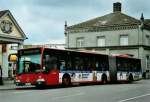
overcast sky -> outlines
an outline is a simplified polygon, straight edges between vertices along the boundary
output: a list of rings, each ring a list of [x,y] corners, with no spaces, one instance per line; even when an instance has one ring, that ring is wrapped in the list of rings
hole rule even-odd
[[[114,2],[118,2],[118,1],[122,3],[122,12],[138,19],[139,19],[142,12],[143,12],[146,19],[150,18],[150,0],[0,0],[0,10],[4,10],[9,9],[28,38],[29,39],[25,41],[25,44],[38,44],[59,43],[65,43],[64,36],[64,24],[66,20],[68,24],[68,26],[79,23],[83,21],[84,21],[107,14],[112,12],[112,6]]]

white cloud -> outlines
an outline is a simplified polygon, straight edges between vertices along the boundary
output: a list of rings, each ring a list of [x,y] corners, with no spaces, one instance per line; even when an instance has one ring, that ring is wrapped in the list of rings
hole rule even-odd
[[[55,39],[57,40],[52,39],[49,39],[45,40],[44,42],[44,40],[40,42],[30,43],[29,44],[37,45],[48,44],[65,44],[65,40],[63,39]]]

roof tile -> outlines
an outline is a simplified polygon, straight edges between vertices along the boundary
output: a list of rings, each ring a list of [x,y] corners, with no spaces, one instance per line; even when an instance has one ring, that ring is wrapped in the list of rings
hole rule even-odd
[[[100,17],[95,18],[91,20],[86,21],[75,25],[70,26],[67,28],[73,28],[71,29],[75,28],[79,28],[94,27],[101,27],[106,26],[104,27],[109,26],[114,26],[123,25],[138,24],[140,23],[140,20],[139,20],[127,15],[120,12],[113,12],[115,13],[111,13]]]

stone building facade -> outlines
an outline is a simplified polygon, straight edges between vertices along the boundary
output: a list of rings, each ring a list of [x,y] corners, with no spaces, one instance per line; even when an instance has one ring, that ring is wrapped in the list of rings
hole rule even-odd
[[[114,55],[123,54],[127,54],[133,57],[141,59],[143,75],[147,77],[147,78],[150,77],[149,72],[150,74],[150,19],[144,19],[143,14],[141,15],[140,19],[137,19],[133,17],[127,15],[121,12],[121,3],[118,2],[113,4],[113,12],[106,15],[89,20],[75,25],[69,26],[68,27],[66,23],[65,26],[66,49],[84,50],[88,50],[97,51],[103,54]]]
[[[10,11],[8,10],[3,10],[5,11],[0,11],[0,64],[2,67],[3,73],[3,77],[8,77],[9,63],[8,57],[9,59],[9,54],[13,53],[17,53],[17,49],[22,47],[24,40],[28,38],[26,37],[25,33],[22,30],[20,26],[19,26],[17,22]],[[15,49],[12,48],[16,47],[15,48]]]

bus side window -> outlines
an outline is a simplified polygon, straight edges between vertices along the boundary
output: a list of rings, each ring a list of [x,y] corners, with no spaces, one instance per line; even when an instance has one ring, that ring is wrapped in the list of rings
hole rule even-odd
[[[67,63],[67,70],[72,70],[72,64],[70,59]]]
[[[57,69],[57,57],[55,56],[46,55],[45,58],[45,70],[48,71],[52,70],[53,69]]]
[[[95,63],[96,70],[101,71],[102,70],[101,66],[101,62],[102,62],[100,57],[97,57]]]
[[[66,70],[65,69],[66,63],[64,62],[66,61],[60,61],[60,71]]]
[[[96,66],[96,70],[99,70],[99,63],[100,62],[96,61],[95,66]]]
[[[95,69],[96,67],[95,62],[95,58],[93,57],[91,60],[91,70],[93,71],[97,69]]]
[[[120,63],[117,63],[117,70],[120,71],[120,67],[121,67]]]
[[[57,57],[56,56],[52,56],[51,59],[52,69],[55,69],[53,70],[57,69]]]
[[[67,61],[66,66],[67,70],[72,70],[73,69],[73,65],[74,61],[73,62],[72,54],[68,53],[67,54],[67,59],[66,63]]]
[[[84,65],[83,61],[83,57],[80,57],[79,60],[79,70],[83,71],[81,70],[83,70],[83,65]]]
[[[89,59],[90,58],[86,57],[82,60],[84,60],[84,65],[83,70],[87,71],[89,66]]]
[[[79,57],[75,57],[75,70],[79,70]]]
[[[137,67],[138,63],[137,64],[136,59],[133,63],[133,71],[137,71]]]
[[[122,65],[121,61],[118,57],[116,60],[117,60],[117,70],[120,71],[121,71]]]
[[[67,60],[67,59],[64,53],[62,53],[58,55],[58,69],[59,67],[60,71],[64,71],[67,70],[67,62],[66,64]]]

